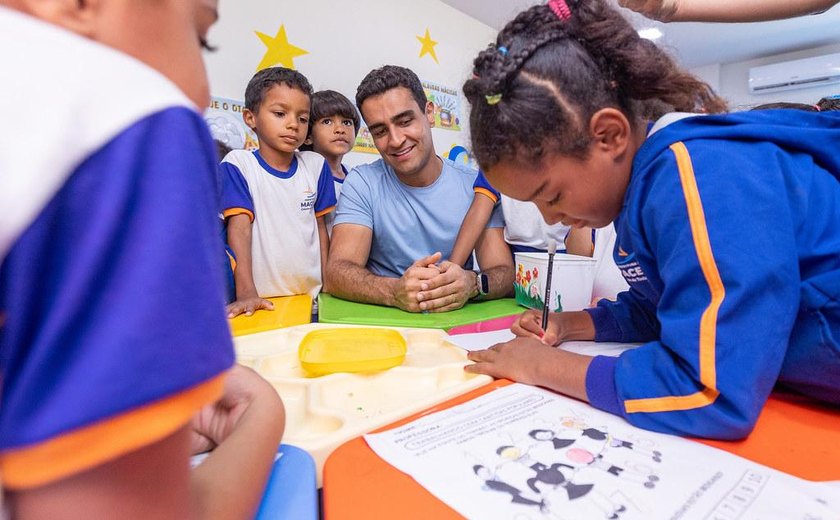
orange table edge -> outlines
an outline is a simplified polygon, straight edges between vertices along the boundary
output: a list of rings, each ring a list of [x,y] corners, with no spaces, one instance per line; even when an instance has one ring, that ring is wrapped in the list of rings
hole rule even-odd
[[[815,481],[840,480],[840,450],[837,446],[840,435],[840,410],[784,394],[773,394],[760,414],[756,427],[748,439],[733,442],[702,440],[698,441],[793,475]],[[381,518],[420,519],[433,519],[463,518],[459,514],[426,490],[410,477],[379,458],[368,446],[361,436],[344,444],[331,454],[324,467],[323,510],[325,519],[364,520]],[[395,428],[424,416],[468,401],[512,383],[507,380],[499,380],[377,430],[383,431]]]

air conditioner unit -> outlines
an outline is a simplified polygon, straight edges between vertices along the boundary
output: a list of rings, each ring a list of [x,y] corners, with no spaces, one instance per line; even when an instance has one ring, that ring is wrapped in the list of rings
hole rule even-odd
[[[840,53],[826,55],[754,67],[749,69],[749,91],[753,94],[760,94],[815,87],[835,83],[840,83]]]

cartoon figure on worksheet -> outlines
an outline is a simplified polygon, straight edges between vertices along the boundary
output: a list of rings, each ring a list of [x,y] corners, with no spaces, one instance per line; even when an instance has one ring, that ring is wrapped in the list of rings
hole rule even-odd
[[[532,438],[541,442],[551,442],[554,450],[563,450],[564,457],[579,466],[588,466],[621,478],[626,481],[638,483],[651,490],[660,478],[643,465],[637,465],[630,469],[616,464],[607,460],[604,455],[613,444],[606,444],[609,437],[607,433],[593,428],[588,428],[581,431],[583,437],[600,443],[601,449],[597,454],[583,446],[572,447],[580,438],[574,439],[559,438],[554,430],[546,429],[533,429],[527,434]],[[618,440],[620,443],[633,444]]]
[[[633,482],[641,484],[646,488],[651,489],[655,488],[655,483],[659,481],[659,477],[651,473],[644,473],[618,466],[604,459],[602,454],[595,454],[583,448],[571,448],[565,452],[566,457],[571,461],[578,464],[600,470],[620,478],[625,481]]]
[[[546,512],[547,506],[545,499],[538,501],[527,498],[522,496],[523,491],[499,479],[492,470],[482,465],[474,465],[473,470],[477,477],[484,482],[486,489],[510,494],[512,503],[535,506],[539,508],[541,512]]]
[[[579,418],[569,416],[561,419],[561,425],[566,428],[579,430],[582,436],[598,441],[607,441],[610,447],[617,448],[625,448],[641,455],[647,456],[656,462],[661,462],[662,456],[662,452],[655,450],[650,450],[643,446],[641,442],[633,442],[626,440],[616,438],[606,431],[590,427]]]
[[[502,459],[500,466],[512,463],[526,467],[533,471],[534,475],[526,481],[527,486],[533,491],[543,496],[547,493],[558,491],[564,494],[567,501],[571,503],[584,498],[596,508],[601,510],[607,519],[617,519],[619,514],[627,510],[624,505],[616,502],[596,489],[596,485],[592,483],[581,483],[574,481],[578,470],[573,466],[561,463],[553,463],[547,464],[533,459],[527,451],[511,445],[506,445],[498,448],[495,453]]]

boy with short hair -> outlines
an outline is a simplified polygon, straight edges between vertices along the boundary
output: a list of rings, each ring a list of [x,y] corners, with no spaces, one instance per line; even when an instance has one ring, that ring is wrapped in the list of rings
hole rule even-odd
[[[4,72],[0,114],[17,124],[0,128],[0,253],[0,474],[11,518],[245,518],[255,513],[283,431],[283,409],[275,390],[252,371],[239,367],[228,374],[235,357],[222,301],[213,142],[198,110],[210,101],[200,46],[218,15],[216,0],[191,0],[68,2],[61,0],[0,0],[0,67]],[[194,472],[189,469],[190,446],[219,446]]]
[[[356,136],[360,127],[360,117],[353,103],[345,96],[337,91],[329,90],[314,92],[312,98],[309,136],[300,150],[310,150],[320,154],[325,158],[333,177],[336,200],[340,196],[341,188],[348,172],[342,162],[343,156],[350,152],[354,145]],[[327,230],[331,233],[335,215],[334,211],[326,216]]]
[[[243,120],[258,136],[260,148],[253,152],[236,150],[227,155],[222,163],[223,176],[222,207],[228,226],[228,242],[236,257],[234,276],[236,288],[236,300],[227,307],[229,318],[242,313],[249,315],[259,309],[273,309],[268,297],[308,294],[314,298],[321,289],[329,242],[324,216],[334,210],[336,202],[330,166],[320,154],[297,150],[308,136],[312,87],[301,73],[287,68],[273,67],[257,72],[246,87]]]

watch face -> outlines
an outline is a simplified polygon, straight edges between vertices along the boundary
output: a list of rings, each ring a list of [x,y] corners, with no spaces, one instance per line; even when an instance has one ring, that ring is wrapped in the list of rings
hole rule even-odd
[[[489,294],[489,279],[487,275],[483,273],[479,273],[478,278],[479,292],[483,295]]]

